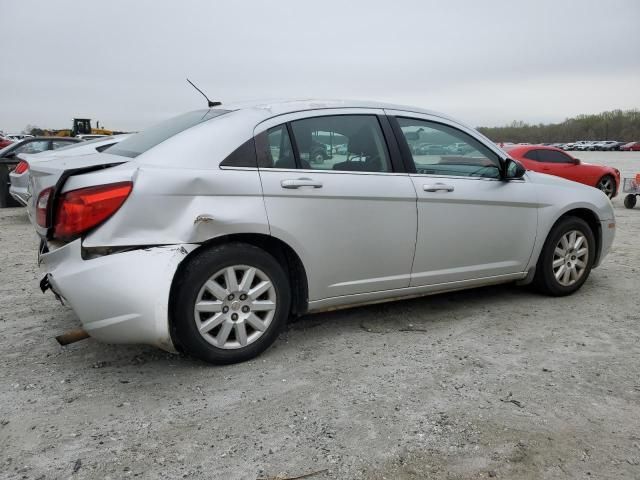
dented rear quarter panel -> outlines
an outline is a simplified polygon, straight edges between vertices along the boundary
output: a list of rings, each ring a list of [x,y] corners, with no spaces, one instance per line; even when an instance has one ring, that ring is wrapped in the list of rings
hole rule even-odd
[[[254,233],[269,234],[269,227],[258,172],[242,170],[221,170],[216,166],[210,169],[159,168],[150,166],[140,166],[134,173],[134,189],[119,211],[105,223],[85,237],[84,246],[90,247],[181,244],[186,243],[200,243],[219,236],[238,233]],[[90,185],[95,179],[84,178]],[[85,176],[100,175],[96,173]]]

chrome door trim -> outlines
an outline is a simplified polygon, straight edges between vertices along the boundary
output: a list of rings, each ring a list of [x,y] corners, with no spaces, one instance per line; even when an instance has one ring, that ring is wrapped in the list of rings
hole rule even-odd
[[[278,115],[265,120],[257,124],[254,128],[254,137],[271,128],[285,123],[303,119],[318,117],[331,116],[356,115],[370,115],[374,116],[385,115],[384,109],[378,108],[326,108],[328,109],[306,110]]]
[[[505,160],[509,155],[501,149],[489,139],[472,128],[447,118],[441,117],[436,115],[393,109],[388,109],[384,108],[384,113],[389,116],[412,118],[446,125],[459,130],[467,134],[484,145],[496,154],[500,159]]]

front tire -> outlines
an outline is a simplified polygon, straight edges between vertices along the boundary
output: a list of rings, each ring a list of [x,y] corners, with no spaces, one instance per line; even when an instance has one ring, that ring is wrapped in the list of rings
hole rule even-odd
[[[605,193],[609,199],[614,197],[616,193],[616,186],[615,179],[610,175],[605,175],[597,183],[596,187]]]
[[[242,362],[255,357],[265,350],[276,340],[290,313],[291,296],[288,277],[279,262],[271,255],[259,248],[249,244],[233,243],[204,250],[189,261],[178,280],[176,293],[172,307],[177,342],[187,353],[207,362],[215,364],[228,364]]]
[[[539,258],[534,279],[534,284],[541,292],[553,296],[564,296],[572,294],[582,286],[588,277],[595,261],[596,247],[595,237],[589,225],[582,219],[575,217],[566,217],[559,220],[549,234]]]

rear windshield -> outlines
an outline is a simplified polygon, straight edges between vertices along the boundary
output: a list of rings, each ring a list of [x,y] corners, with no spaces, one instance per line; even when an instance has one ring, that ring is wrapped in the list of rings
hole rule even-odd
[[[215,109],[193,111],[170,119],[155,125],[137,134],[135,134],[108,149],[108,153],[111,154],[134,158],[173,136],[196,125],[229,112],[229,110]]]

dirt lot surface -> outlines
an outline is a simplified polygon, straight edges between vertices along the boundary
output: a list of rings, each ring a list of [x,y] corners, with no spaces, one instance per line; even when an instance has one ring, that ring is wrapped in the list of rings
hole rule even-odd
[[[22,209],[0,210],[0,478],[215,478],[225,479],[288,478],[318,472],[309,479],[435,479],[640,478],[640,208],[624,210],[621,196],[614,200],[619,231],[612,251],[577,295],[553,300],[513,286],[491,287],[302,318],[290,327],[270,350],[252,362],[220,368],[144,346],[109,346],[90,339],[62,348],[53,337],[78,325],[74,313],[39,291],[35,236]],[[595,159],[620,168],[628,176],[640,170],[639,153],[578,153],[583,160]]]

